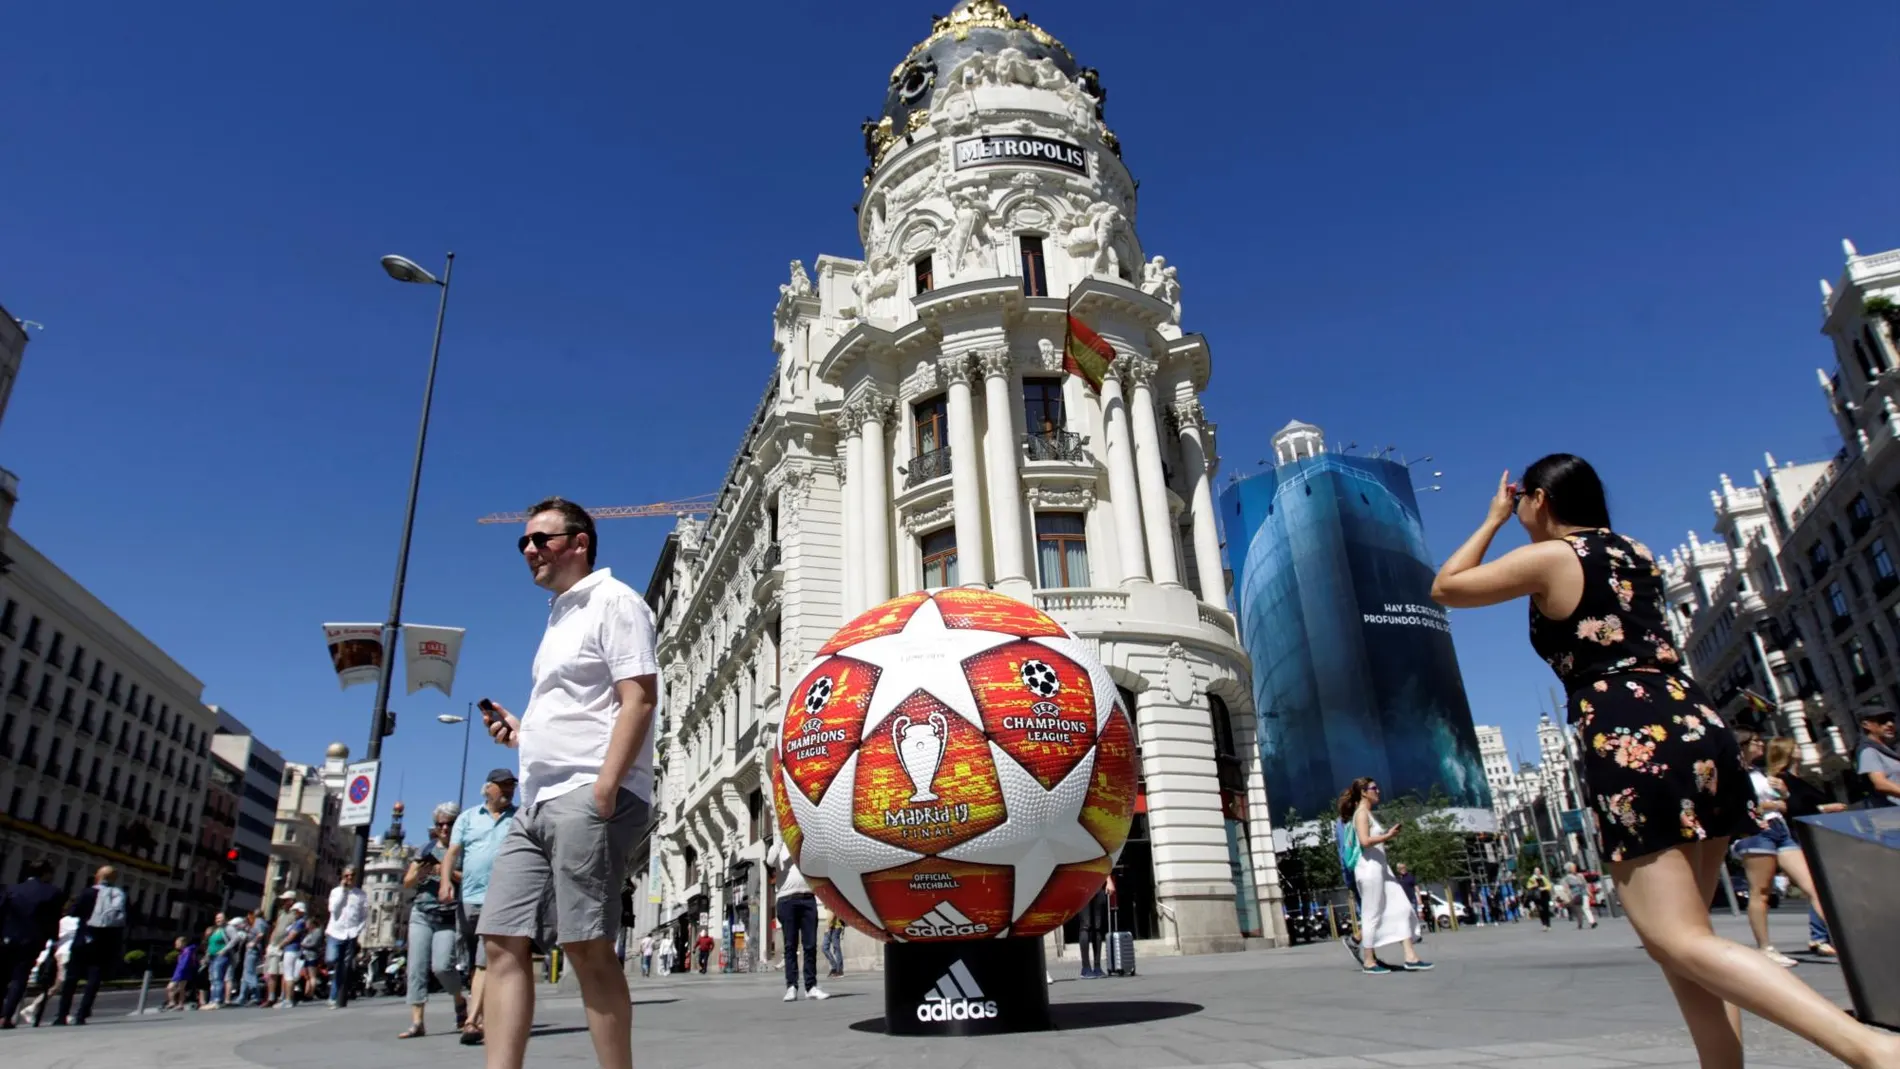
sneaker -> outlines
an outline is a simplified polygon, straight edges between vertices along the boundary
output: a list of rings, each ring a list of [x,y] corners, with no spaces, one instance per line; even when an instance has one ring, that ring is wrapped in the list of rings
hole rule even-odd
[[[1772,946],[1762,947],[1762,953],[1771,961],[1788,969],[1799,965],[1798,961],[1781,953]]]
[[[1811,942],[1809,945],[1809,952],[1820,956],[1832,958],[1838,956],[1836,949],[1826,942]]]
[[[1428,971],[1434,968],[1432,963],[1420,960],[1415,962],[1404,962],[1401,967],[1405,971]]]
[[[787,1002],[792,1002],[798,1000],[798,989],[794,986],[788,986],[783,997],[782,1001]]]
[[[823,1000],[827,999],[831,996],[821,988],[816,986],[812,986],[806,990],[806,997],[815,1000]]]
[[[1393,970],[1381,963],[1369,967],[1361,965],[1362,972],[1368,974],[1384,974],[1391,973]]]

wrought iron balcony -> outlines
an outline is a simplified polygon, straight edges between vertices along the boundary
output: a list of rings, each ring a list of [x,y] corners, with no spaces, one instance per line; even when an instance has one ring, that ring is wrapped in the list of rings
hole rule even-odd
[[[905,473],[905,485],[907,489],[949,474],[952,469],[951,447],[946,446],[939,449],[921,454],[912,459],[906,468],[899,469]]]
[[[1052,432],[1027,434],[1023,436],[1022,444],[1026,458],[1031,461],[1057,461],[1082,462],[1088,459],[1086,449],[1089,439],[1073,432],[1056,431]]]

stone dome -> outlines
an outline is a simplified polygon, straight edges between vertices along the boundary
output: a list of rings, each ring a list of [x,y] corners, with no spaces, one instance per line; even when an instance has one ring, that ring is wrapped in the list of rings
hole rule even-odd
[[[1093,82],[1093,71],[1085,72],[1061,43],[1025,17],[1014,16],[1000,0],[961,0],[949,15],[936,17],[930,35],[917,44],[892,73],[881,119],[866,122],[867,154],[878,157],[877,141],[900,136],[922,124],[937,90],[948,86],[951,75],[966,59],[979,54],[997,55],[1007,49],[1017,50],[1029,61],[1049,58],[1066,77]]]
[[[339,742],[334,742],[326,749],[326,758],[347,758],[350,754],[350,749],[345,743]]]

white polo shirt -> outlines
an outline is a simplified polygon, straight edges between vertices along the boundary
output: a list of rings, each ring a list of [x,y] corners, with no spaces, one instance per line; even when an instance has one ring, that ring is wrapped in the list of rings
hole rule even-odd
[[[649,675],[657,677],[653,726],[622,784],[643,800],[650,800],[654,749],[659,721],[658,670],[654,616],[642,597],[611,575],[610,569],[600,567],[552,600],[547,627],[533,663],[531,695],[521,719],[519,738],[521,804],[526,808],[596,782],[620,707],[614,691],[614,682]]]

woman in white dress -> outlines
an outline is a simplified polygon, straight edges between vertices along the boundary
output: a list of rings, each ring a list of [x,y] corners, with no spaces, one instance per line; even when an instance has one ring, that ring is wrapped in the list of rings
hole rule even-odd
[[[1418,958],[1414,943],[1420,930],[1418,915],[1388,863],[1383,845],[1399,833],[1401,823],[1385,829],[1375,818],[1372,811],[1380,796],[1378,783],[1367,776],[1354,780],[1340,798],[1339,812],[1345,839],[1344,859],[1351,862],[1351,873],[1358,892],[1360,909],[1362,970],[1368,973],[1386,973],[1394,971],[1379,962],[1375,949],[1398,941],[1403,946],[1403,969],[1407,971],[1429,970],[1433,965]]]

